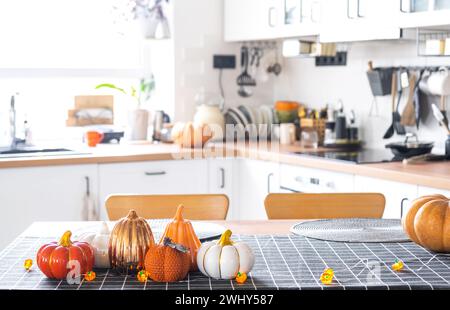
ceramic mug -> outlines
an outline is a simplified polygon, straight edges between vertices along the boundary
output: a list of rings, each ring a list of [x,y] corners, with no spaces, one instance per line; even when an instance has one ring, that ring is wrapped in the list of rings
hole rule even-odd
[[[287,145],[293,144],[294,143],[296,138],[295,134],[296,130],[295,125],[292,123],[281,123],[279,128],[279,132],[280,144]]]
[[[86,133],[86,137],[87,143],[89,147],[94,147],[99,143],[101,142],[104,136],[104,134],[96,131],[89,131],[87,132]]]
[[[450,95],[450,75],[448,69],[444,67],[442,67],[436,72],[432,73],[429,77],[427,81],[428,87],[428,89],[432,94],[437,95]]]

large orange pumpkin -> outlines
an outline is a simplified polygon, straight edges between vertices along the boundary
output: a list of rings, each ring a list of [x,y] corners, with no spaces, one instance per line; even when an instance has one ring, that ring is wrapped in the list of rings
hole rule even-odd
[[[145,269],[149,278],[157,282],[172,282],[179,281],[185,278],[190,268],[190,257],[188,249],[181,245],[175,243],[167,237],[163,239],[162,244],[151,246],[146,254],[145,261]]]
[[[431,195],[421,197],[413,201],[411,207],[402,219],[402,224],[405,232],[410,238],[413,241],[424,247],[436,252],[450,252],[450,203],[449,199],[442,195]]]
[[[191,257],[191,266],[190,270],[194,271],[197,270],[197,260],[196,260],[198,248],[202,245],[196,234],[194,230],[190,221],[184,219],[182,214],[184,207],[183,205],[179,205],[174,218],[173,221],[168,224],[162,237],[160,242],[162,243],[165,237],[168,237],[176,243],[178,243],[184,246],[189,249]]]
[[[37,264],[39,268],[48,278],[55,279],[65,279],[68,273],[73,267],[69,262],[72,261],[78,261],[80,268],[79,272],[82,274],[91,271],[94,264],[94,249],[86,242],[71,241],[71,231],[66,231],[60,239],[59,243],[55,242],[43,245],[37,252]]]

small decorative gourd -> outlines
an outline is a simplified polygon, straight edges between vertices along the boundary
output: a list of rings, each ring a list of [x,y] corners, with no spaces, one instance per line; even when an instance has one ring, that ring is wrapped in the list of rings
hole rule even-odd
[[[233,242],[230,238],[232,233],[230,230],[226,230],[222,235],[218,242],[209,242],[203,243],[198,252],[197,257],[197,263],[199,270],[205,275],[217,279],[232,279],[236,277],[238,273],[247,274],[251,271],[255,260],[253,252],[249,246],[242,242]]]
[[[450,203],[449,199],[442,195],[431,195],[427,196],[421,197],[413,201],[411,207],[402,219],[402,225],[406,234],[410,237],[411,240],[426,248],[436,252],[450,252]]]
[[[130,210],[128,215],[117,222],[112,230],[109,242],[109,258],[112,269],[113,268],[120,272],[124,272],[140,270],[143,266],[146,253],[149,247],[155,245],[154,241],[153,234],[149,225],[144,218],[139,217],[135,211],[136,210]]]
[[[108,250],[110,234],[110,231],[106,222],[102,222],[102,224],[98,232],[95,233],[93,232],[86,233],[80,236],[79,241],[87,242],[92,246],[94,250],[95,262],[94,267],[99,268],[110,268],[110,264]]]
[[[174,282],[184,279],[189,271],[190,265],[190,257],[188,249],[181,245],[173,242],[170,238],[165,237],[161,244],[151,246],[148,251],[145,258],[145,269],[149,278],[157,282]]]
[[[172,222],[168,223],[166,227],[163,235],[160,242],[162,242],[165,237],[169,237],[173,242],[178,243],[189,249],[191,257],[191,265],[190,270],[193,271],[197,270],[197,260],[196,260],[198,248],[202,245],[196,234],[190,221],[184,219],[182,214],[184,209],[184,205],[179,205],[176,212]]]
[[[171,133],[173,141],[181,147],[186,148],[199,148],[204,146],[208,140],[212,139],[212,131],[208,125],[200,124],[194,124],[191,122],[187,123],[177,123],[173,128]]]
[[[65,279],[67,275],[72,268],[70,261],[77,261],[79,265],[79,271],[80,275],[92,270],[94,263],[94,249],[86,242],[71,241],[71,231],[66,231],[61,238],[59,242],[53,242],[44,245],[37,251],[37,264],[39,268],[48,278],[55,279]]]

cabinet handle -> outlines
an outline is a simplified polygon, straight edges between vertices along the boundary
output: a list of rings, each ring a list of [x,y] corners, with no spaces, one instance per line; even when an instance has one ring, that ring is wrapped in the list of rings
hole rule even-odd
[[[409,198],[403,198],[401,201],[401,208],[400,212],[401,210],[400,218],[403,218],[404,204],[406,201],[409,201]]]
[[[347,15],[348,19],[353,19],[354,17],[350,15],[350,0],[347,0]]]
[[[225,188],[225,169],[223,168],[218,169],[220,170],[221,174],[221,183],[220,187],[221,189]]]
[[[362,18],[365,16],[361,14],[360,9],[360,1],[362,0],[357,0],[357,14],[358,18]]]
[[[145,175],[148,176],[153,176],[164,175],[167,173],[164,171],[157,171],[153,172],[145,172]]]
[[[400,3],[400,11],[403,13],[410,13],[411,11],[411,3],[410,1],[412,0],[401,0]],[[404,4],[405,2],[410,4],[406,7]]]
[[[268,23],[269,27],[274,27],[277,25],[273,22],[272,17],[272,13],[277,9],[274,7],[270,7],[268,11]]]
[[[273,173],[269,173],[267,177],[267,191],[268,195],[270,193],[271,185],[271,179],[274,175]]]
[[[303,15],[304,17],[303,10],[303,0],[300,0],[299,6],[300,4],[300,10],[299,23],[303,23]]]
[[[311,5],[311,22],[316,23],[320,22],[319,21],[319,19],[316,19],[315,8],[315,7],[319,7],[319,11],[320,9],[320,3],[318,1],[314,1]]]
[[[317,178],[310,178],[310,184],[317,185],[319,185],[320,184],[320,180]]]

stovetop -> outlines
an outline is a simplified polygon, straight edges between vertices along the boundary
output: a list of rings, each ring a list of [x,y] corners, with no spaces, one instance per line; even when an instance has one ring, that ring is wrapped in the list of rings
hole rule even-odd
[[[295,154],[333,160],[343,161],[358,164],[362,164],[377,163],[386,162],[401,161],[402,159],[394,156],[390,150],[376,149],[364,149],[352,151],[342,150],[334,149],[336,150],[315,151],[299,152],[295,152]]]

